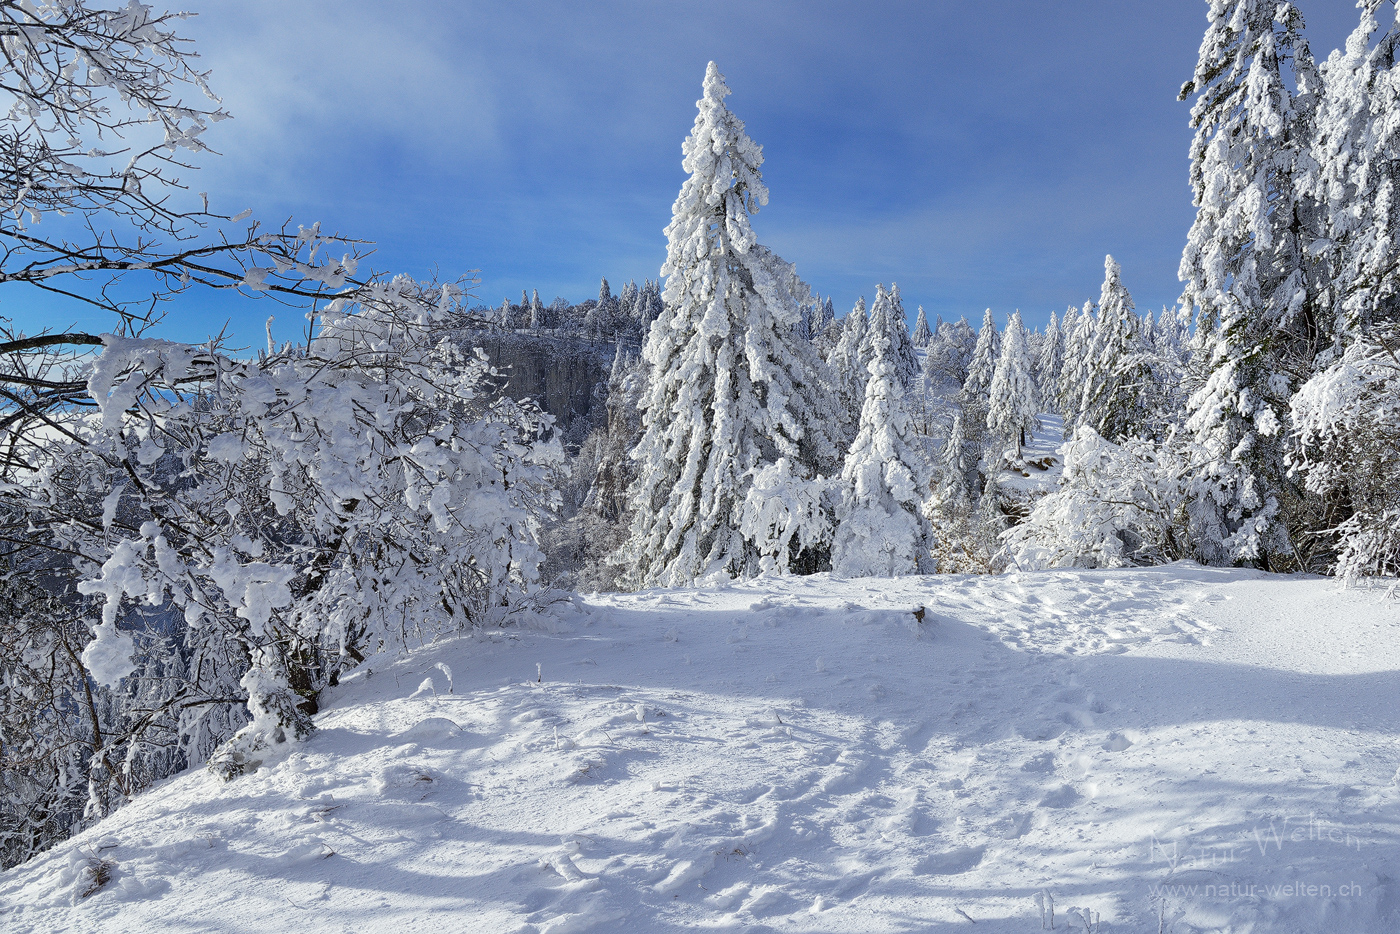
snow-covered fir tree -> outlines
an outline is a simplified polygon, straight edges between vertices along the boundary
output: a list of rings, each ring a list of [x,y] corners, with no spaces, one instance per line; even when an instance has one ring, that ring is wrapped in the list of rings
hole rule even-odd
[[[799,337],[810,341],[813,333],[813,322],[814,314],[820,306],[812,301],[802,303],[799,319],[795,327]]]
[[[1102,437],[1115,441],[1143,433],[1152,416],[1148,403],[1154,376],[1148,347],[1144,346],[1142,322],[1136,314],[1132,298],[1121,280],[1121,268],[1110,254],[1105,260],[1105,275],[1098,307],[1098,315],[1088,353],[1077,413],[1079,423],[1091,426]]]
[[[1079,309],[1072,304],[1067,307],[1065,312],[1060,318],[1060,325],[1062,352],[1062,370],[1068,356],[1070,342],[1078,322]]]
[[[970,527],[970,543],[988,557],[986,570],[991,570],[1001,543],[1001,538],[1007,527],[1007,514],[1003,506],[1003,496],[1001,490],[1003,471],[998,464],[982,472],[983,486]]]
[[[1168,309],[1164,307],[1156,319],[1153,341],[1163,354],[1172,353],[1183,360],[1188,351],[1191,338],[1191,316],[1189,310],[1182,308]]]
[[[1071,306],[1062,322],[1062,329],[1067,335],[1058,388],[1059,400],[1059,410],[1064,420],[1064,432],[1067,439],[1073,436],[1075,427],[1080,421],[1084,385],[1088,381],[1093,362],[1091,353],[1095,327],[1093,303],[1086,301],[1082,309],[1075,311]]]
[[[644,337],[652,322],[662,313],[663,303],[660,284],[656,280],[647,279],[639,291],[632,315],[632,327],[635,334],[639,337]]]
[[[892,340],[885,332],[872,329],[870,373],[857,437],[845,459],[841,475],[842,497],[832,554],[832,571],[840,576],[893,576],[923,572],[930,569],[933,534],[923,509],[930,472],[910,416],[903,403],[904,390],[900,386]]]
[[[804,479],[834,468],[836,452],[825,423],[834,407],[825,392],[820,363],[810,344],[797,338],[795,326],[809,291],[792,267],[758,243],[749,218],[769,197],[760,172],[762,153],[723,101],[730,92],[713,61],[708,67],[694,128],[682,147],[687,177],[675,202],[668,237],[664,310],[651,329],[642,354],[652,373],[642,404],[643,435],[632,455],[639,468],[632,499],[637,511],[630,538],[618,556],[632,586],[680,586],[716,572],[736,577],[758,573],[760,554],[739,530],[755,471],[785,458]]]
[[[1395,53],[1400,41],[1400,21],[1396,21],[1374,42],[1381,0],[1360,3],[1362,18],[1343,49],[1332,53],[1322,68],[1323,91],[1310,152],[1319,167],[1316,177],[1306,179],[1306,190],[1321,207],[1323,235],[1308,248],[1331,279],[1318,315],[1322,340],[1330,340],[1316,360],[1315,371],[1291,401],[1290,414],[1297,449],[1290,452],[1292,469],[1311,498],[1312,533],[1306,541],[1319,547],[1308,570],[1330,570],[1345,578],[1400,573],[1400,484],[1397,477],[1396,396],[1400,333],[1400,190],[1400,129],[1394,116],[1400,111],[1400,72]]]
[[[841,334],[828,359],[829,373],[838,403],[837,421],[841,426],[840,435],[848,443],[854,436],[865,394],[869,360],[863,355],[869,348],[867,338],[870,322],[866,310],[865,300],[862,296],[841,323]]]
[[[934,569],[939,573],[986,572],[997,544],[983,534],[977,513],[978,496],[984,485],[980,464],[984,448],[980,440],[985,431],[969,434],[961,407],[954,406],[946,440],[939,451],[934,491],[927,509],[936,530],[933,552]]]
[[[538,290],[532,290],[530,302],[530,307],[529,328],[536,330],[541,329],[545,327],[545,318],[544,307],[540,300]]]
[[[1188,397],[1187,382],[1190,360],[1190,313],[1163,307],[1154,321],[1150,315],[1144,318],[1141,327],[1142,336],[1139,343],[1151,374],[1145,378],[1139,397],[1143,405],[1146,429],[1143,435],[1163,442],[1177,433],[1183,421]]]
[[[584,316],[584,326],[589,336],[598,339],[611,338],[618,328],[619,306],[617,298],[612,294],[608,280],[604,276],[601,280],[598,298],[593,306]]]
[[[972,484],[976,474],[977,456],[969,445],[961,410],[955,410],[949,432],[941,453],[937,498],[941,507],[966,514],[970,509]]]
[[[1336,287],[1326,294],[1319,316],[1325,339],[1333,337],[1341,347],[1366,336],[1373,326],[1395,321],[1395,297],[1400,288],[1400,244],[1394,232],[1400,227],[1400,133],[1393,116],[1400,107],[1400,75],[1397,71],[1395,51],[1400,42],[1400,21],[1394,21],[1379,41],[1373,42],[1381,0],[1361,2],[1361,21],[1342,50],[1334,51],[1322,68],[1322,100],[1317,112],[1310,153],[1318,167],[1315,175],[1305,177],[1304,189],[1321,208],[1322,238],[1308,246],[1308,253],[1318,257]]]
[[[991,310],[989,307],[985,313],[963,387],[960,400],[966,412],[973,413],[978,420],[984,422],[990,387],[1000,352],[1000,336],[997,331]]]
[[[1315,170],[1308,150],[1319,80],[1302,34],[1302,16],[1292,4],[1275,0],[1214,0],[1194,77],[1182,87],[1182,99],[1195,92],[1190,178],[1197,212],[1180,265],[1185,304],[1196,306],[1202,342],[1198,360],[1200,385],[1189,401],[1188,426],[1202,455],[1196,471],[1201,486],[1192,510],[1205,559],[1215,561],[1252,561],[1272,568],[1297,567],[1293,508],[1298,496],[1286,474],[1284,422],[1298,371],[1310,369],[1317,333],[1317,284],[1310,274],[1307,252],[1320,235],[1316,210],[1299,179]]]
[[[1016,310],[1009,320],[1003,336],[1002,347],[989,389],[988,430],[993,438],[1011,446],[1017,459],[1037,421],[1037,394],[1032,372],[1032,362],[1020,313]]]
[[[869,363],[874,357],[873,341],[882,338],[888,342],[890,347],[889,356],[902,389],[907,392],[914,388],[922,372],[909,334],[907,318],[902,305],[897,284],[893,284],[890,291],[885,290],[883,284],[878,284],[874,303],[871,309],[869,320],[869,328],[863,339],[861,347],[861,358],[869,369]]]
[[[830,317],[821,332],[813,336],[813,342],[823,360],[829,361],[831,360],[844,332],[843,321]]]
[[[624,285],[617,299],[616,316],[620,324],[630,317],[635,307],[640,291],[635,281],[629,279]]]
[[[926,348],[932,339],[932,333],[923,306],[919,305],[912,338],[914,346],[921,349]]]
[[[970,364],[974,354],[978,335],[964,316],[956,322],[940,322],[926,351],[923,372],[925,391],[931,395],[951,398],[958,395],[967,379]]]
[[[1063,332],[1056,314],[1052,311],[1038,351],[1035,369],[1035,377],[1037,385],[1040,406],[1051,411],[1058,409],[1058,395],[1059,375],[1063,364],[1064,346]]]
[[[808,325],[808,338],[815,343],[820,343],[823,336],[836,320],[832,299],[828,296],[814,295]]]

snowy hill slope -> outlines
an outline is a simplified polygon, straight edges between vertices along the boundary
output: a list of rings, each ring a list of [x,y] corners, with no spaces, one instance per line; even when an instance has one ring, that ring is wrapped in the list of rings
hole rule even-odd
[[[1400,609],[1378,592],[1340,591],[1329,581],[1179,565],[1151,570],[841,581],[813,577],[722,588],[594,597],[551,632],[496,632],[457,639],[351,678],[331,695],[314,737],[257,774],[224,786],[201,771],[173,778],[100,825],[0,878],[0,929],[15,934],[58,931],[661,932],[693,929],[820,932],[1039,931],[1052,898],[1057,928],[1109,932],[1392,932],[1400,930]],[[105,883],[91,895],[94,860],[106,860]]]

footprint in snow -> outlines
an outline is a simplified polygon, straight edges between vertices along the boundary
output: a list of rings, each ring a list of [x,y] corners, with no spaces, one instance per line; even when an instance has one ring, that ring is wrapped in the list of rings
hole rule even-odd
[[[1079,800],[1081,796],[1072,786],[1066,784],[1047,793],[1039,802],[1040,806],[1050,808],[1066,808],[1075,805]]]
[[[923,859],[915,867],[916,873],[928,875],[953,875],[967,872],[978,866],[984,858],[986,846],[959,848]]]
[[[753,889],[753,895],[744,901],[739,910],[759,918],[795,913],[803,904],[779,887],[773,886],[760,886]]]
[[[1027,813],[1023,814],[1009,814],[1007,825],[1001,834],[1004,839],[1017,839],[1023,836],[1030,830],[1032,822],[1032,814]]]
[[[1016,727],[1016,732],[1024,738],[1031,741],[1043,742],[1055,739],[1062,735],[1066,730],[1066,724],[1062,722],[1035,722],[1027,724],[1023,724]]]
[[[1078,710],[1069,710],[1059,714],[1057,719],[1070,726],[1086,729],[1092,729],[1094,726],[1094,719],[1088,711]]]
[[[1026,761],[1021,767],[1021,771],[1035,773],[1044,773],[1053,771],[1055,764],[1054,754],[1050,752],[1045,752],[1037,755]]]
[[[741,882],[707,896],[703,900],[708,906],[720,910],[728,909],[741,899],[747,896],[751,887],[750,883]]]
[[[938,821],[922,811],[911,807],[894,814],[883,821],[881,836],[888,841],[893,841],[905,836],[929,836],[938,829]]]
[[[1054,696],[1054,701],[1069,704],[1079,704],[1084,702],[1087,698],[1087,693],[1083,688],[1073,687],[1062,690]]]
[[[395,734],[395,738],[421,742],[454,738],[463,732],[461,726],[451,719],[443,717],[428,717],[399,733]]]

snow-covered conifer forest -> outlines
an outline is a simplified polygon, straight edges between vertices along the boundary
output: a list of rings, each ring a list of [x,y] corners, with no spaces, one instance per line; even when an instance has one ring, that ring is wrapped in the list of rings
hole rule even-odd
[[[657,278],[545,304],[536,289],[494,304],[466,276],[424,280],[371,267],[371,244],[302,218],[273,226],[190,190],[188,175],[226,114],[176,15],[98,0],[1,0],[0,282],[6,299],[55,294],[105,314],[105,331],[23,330],[0,316],[0,921],[4,931],[109,930],[837,931],[1348,932],[1400,932],[1400,604],[1400,71],[1390,2],[1365,0],[1346,46],[1318,59],[1290,2],[1212,0],[1198,63],[1180,90],[1190,107],[1189,185],[1196,216],[1183,245],[1177,306],[1142,310],[1112,255],[1077,303],[1030,328],[1019,310],[942,319],[879,281],[842,313],[763,241],[764,161],[715,62],[705,72]],[[221,334],[195,345],[167,338],[163,322],[196,296],[215,291],[307,315],[305,339],[237,352]]]

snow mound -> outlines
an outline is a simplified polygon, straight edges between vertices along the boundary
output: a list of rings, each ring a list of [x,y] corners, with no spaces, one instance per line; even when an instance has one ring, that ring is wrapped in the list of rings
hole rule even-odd
[[[0,878],[0,928],[12,934],[64,931],[319,931],[658,932],[693,930],[868,932],[958,929],[1025,934],[1055,907],[1058,929],[1098,922],[1101,932],[1332,931],[1371,934],[1400,930],[1399,612],[1377,592],[1339,591],[1331,581],[1182,565],[1148,570],[841,581],[819,576],[704,589],[592,597],[554,632],[486,632],[429,647],[409,658],[353,676],[326,697],[317,732],[288,755],[229,785],[198,771],[170,779],[104,822]],[[418,687],[445,673],[453,692]]]

